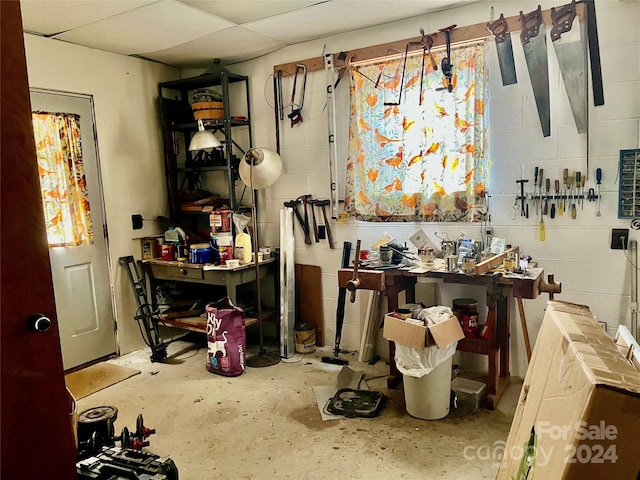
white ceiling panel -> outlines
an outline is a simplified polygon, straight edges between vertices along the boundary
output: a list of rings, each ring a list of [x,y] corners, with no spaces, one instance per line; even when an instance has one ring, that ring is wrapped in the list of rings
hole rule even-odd
[[[162,0],[137,9],[128,11],[55,36],[54,38],[99,49],[127,55],[147,52],[168,48],[177,44],[182,44],[215,31],[231,27],[234,23],[195,9],[190,6],[171,0]]]
[[[197,67],[210,64],[214,58],[224,59],[224,63],[229,63],[241,61],[256,57],[278,49],[284,46],[285,44],[237,26],[205,36],[184,44],[161,51],[150,52],[142,55],[146,58],[171,65],[180,64],[186,67]]]
[[[287,43],[305,41],[327,36],[391,22],[401,19],[416,16],[425,13],[429,10],[429,4],[439,4],[443,2],[415,1],[354,0],[347,1],[335,1],[320,3],[303,9],[290,12],[286,14],[246,23],[244,27],[261,34],[270,36]]]
[[[220,58],[223,63],[248,60],[288,45],[383,24],[481,1],[477,0],[22,0],[21,4],[25,31],[63,41],[119,54],[140,56],[181,68],[196,68],[208,66],[213,58]]]
[[[21,10],[24,30],[47,36],[57,34],[75,28],[137,8],[157,0],[130,0],[106,1],[68,0],[64,1],[46,0],[21,0]]]
[[[273,16],[303,8],[319,2],[321,0],[281,0],[279,1],[269,0],[179,0],[194,7],[213,14],[222,17],[239,24]]]

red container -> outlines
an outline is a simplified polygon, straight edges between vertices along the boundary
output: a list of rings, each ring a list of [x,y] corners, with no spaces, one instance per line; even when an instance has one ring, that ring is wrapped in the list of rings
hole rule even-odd
[[[210,214],[210,224],[214,232],[231,232],[231,218],[234,210],[216,210]]]
[[[478,336],[478,303],[476,299],[463,298],[453,299],[452,305],[453,303],[452,309],[460,321],[463,332],[467,338],[472,338]]]
[[[161,253],[161,257],[163,261],[171,261],[175,260],[174,247],[172,244],[163,244],[162,246]]]

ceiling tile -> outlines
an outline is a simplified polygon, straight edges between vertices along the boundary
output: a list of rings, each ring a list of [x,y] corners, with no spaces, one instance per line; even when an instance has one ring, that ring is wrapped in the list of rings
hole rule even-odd
[[[365,0],[343,0],[320,3],[310,6],[304,9],[290,12],[286,14],[254,21],[242,25],[247,29],[276,38],[287,43],[295,43],[391,22],[398,20],[423,14],[443,4],[452,4],[443,0],[435,1],[415,1],[411,0],[403,1]]]
[[[224,63],[232,63],[250,59],[268,53],[284,46],[284,44],[275,40],[245,29],[241,26],[237,26],[217,32],[177,46],[160,51],[148,52],[141,56],[146,58],[171,65],[178,65],[191,68],[208,66],[214,58],[224,59]]]
[[[21,0],[21,10],[24,30],[28,32],[47,36],[57,34],[78,27],[152,3],[157,0],[131,0],[109,1],[65,0]]]
[[[95,48],[128,55],[154,51],[171,47],[177,44],[182,44],[216,31],[231,27],[233,23],[189,6],[172,0],[163,0],[107,18],[56,36],[54,38]]]
[[[280,14],[303,8],[318,3],[319,0],[313,0],[309,1],[305,0],[281,0],[279,1],[267,0],[179,0],[184,3],[239,24],[263,18],[271,17]]]

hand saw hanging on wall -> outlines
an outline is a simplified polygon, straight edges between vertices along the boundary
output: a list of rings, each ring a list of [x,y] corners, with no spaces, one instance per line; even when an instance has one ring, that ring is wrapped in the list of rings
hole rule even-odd
[[[524,14],[520,10],[520,21],[522,30],[520,36],[531,81],[539,117],[544,137],[550,136],[550,109],[548,65],[546,35],[545,27],[542,17],[541,8],[540,4],[536,10],[528,14]]]
[[[570,4],[555,8],[551,8],[552,27],[550,36],[554,47],[573,114],[578,133],[585,133],[587,129],[587,103],[588,89],[586,28],[584,23],[576,16],[576,4],[574,0]]]
[[[499,19],[492,23],[490,21],[486,27],[494,34],[503,86],[511,85],[517,83],[517,79],[515,66],[511,39],[511,35],[508,28],[507,21],[501,12]]]

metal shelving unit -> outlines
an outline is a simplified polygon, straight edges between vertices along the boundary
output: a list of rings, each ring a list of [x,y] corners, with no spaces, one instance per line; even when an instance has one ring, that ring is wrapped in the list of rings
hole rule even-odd
[[[169,211],[170,219],[177,223],[188,220],[184,218],[186,212],[181,211],[181,196],[185,182],[189,185],[197,184],[198,177],[204,172],[227,172],[229,207],[235,211],[239,210],[236,199],[236,182],[238,178],[238,163],[244,152],[253,146],[250,110],[248,77],[230,72],[215,61],[208,71],[199,76],[159,83],[159,104],[163,134],[165,162],[165,172],[167,180]],[[203,120],[205,128],[217,132],[221,132],[224,137],[223,146],[223,160],[221,165],[198,165],[201,159],[202,152],[188,152],[188,145],[191,138],[198,128],[191,106],[191,95],[194,90],[211,88],[222,94],[224,117],[219,120]],[[248,142],[244,139],[244,146],[237,138],[236,132],[242,129],[248,130]],[[242,117],[231,115],[234,108],[243,111]]]

